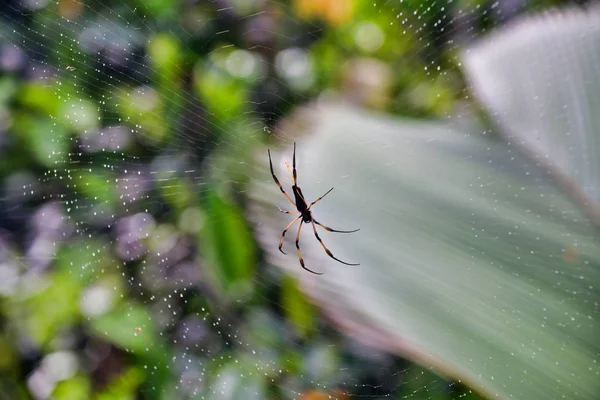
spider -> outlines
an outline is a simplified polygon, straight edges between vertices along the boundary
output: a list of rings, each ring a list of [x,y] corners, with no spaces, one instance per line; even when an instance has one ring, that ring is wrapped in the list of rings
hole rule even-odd
[[[302,268],[316,275],[321,275],[324,273],[318,273],[307,268],[301,255],[299,243],[300,234],[303,223],[311,223],[315,236],[329,257],[345,265],[356,266],[361,264],[347,263],[335,257],[325,245],[319,236],[316,229],[316,224],[330,232],[345,233],[352,233],[361,229],[346,231],[335,230],[322,224],[315,219],[310,208],[322,199],[334,189],[332,188],[308,206],[300,188],[297,184],[296,161],[295,153],[296,151],[296,144],[294,141],[293,164],[293,173],[287,161],[285,164],[293,179],[293,183],[292,190],[295,197],[295,203],[285,191],[274,173],[273,167],[270,154],[270,150],[268,150],[270,166],[270,171],[275,182],[285,197],[296,207],[297,211],[285,211],[278,207],[280,212],[287,214],[300,214],[283,230],[279,245],[279,249],[283,254],[287,254],[282,249],[285,236],[288,230],[300,219],[300,223],[295,242],[298,254],[299,261]]]

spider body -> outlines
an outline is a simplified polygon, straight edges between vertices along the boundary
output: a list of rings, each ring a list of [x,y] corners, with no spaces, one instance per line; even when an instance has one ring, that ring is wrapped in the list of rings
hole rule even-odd
[[[295,196],[295,201],[297,210],[301,214],[303,223],[309,223],[312,221],[312,217],[310,211],[308,210],[308,206],[305,201],[301,189],[297,185],[293,185],[292,190]]]
[[[329,231],[341,233],[351,233],[360,230],[345,231],[335,230],[324,225],[315,220],[310,209],[314,205],[334,189],[332,188],[319,198],[308,205],[304,197],[300,188],[297,184],[296,161],[295,155],[296,145],[294,142],[293,165],[293,169],[286,163],[288,170],[292,176],[293,180],[292,190],[294,195],[295,201],[293,201],[283,188],[274,173],[270,152],[268,150],[270,166],[270,171],[275,182],[284,196],[295,206],[297,211],[286,211],[279,209],[282,213],[289,214],[300,214],[283,230],[279,245],[279,250],[284,254],[282,248],[285,236],[288,230],[298,221],[300,222],[295,242],[298,254],[299,261],[302,268],[314,274],[320,275],[323,273],[318,273],[306,268],[305,264],[301,255],[299,243],[301,228],[304,223],[309,223],[313,226],[314,235],[324,249],[328,256],[343,264],[354,266],[360,264],[353,264],[342,261],[335,257],[322,241],[317,232],[316,224]]]

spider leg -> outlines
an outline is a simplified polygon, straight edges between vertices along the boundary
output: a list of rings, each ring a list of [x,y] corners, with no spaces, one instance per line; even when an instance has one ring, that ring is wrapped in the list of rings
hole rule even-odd
[[[360,229],[353,230],[349,231],[335,230],[331,228],[320,223],[313,218],[314,223],[315,223],[318,225],[331,232],[344,233],[351,233],[359,231]]]
[[[285,235],[287,232],[295,222],[296,222],[303,216],[300,216],[296,218],[283,230],[281,238],[279,244],[279,251],[283,253],[284,254],[286,254],[282,249],[283,244],[285,236]]]
[[[295,244],[297,248],[299,261],[303,269],[304,269],[314,274],[318,275],[322,275],[324,273],[319,273],[311,270],[306,267],[304,263],[303,259],[301,255],[299,243],[301,229],[302,227],[303,221],[301,221],[299,226]]]
[[[278,208],[281,213],[288,214],[297,214],[301,212],[297,211],[286,211],[278,207]]]
[[[335,257],[324,244],[318,234],[316,228],[316,224],[315,226],[316,220],[315,222],[313,218],[313,221],[311,221],[314,233],[317,239],[324,249],[328,256],[329,256],[335,260],[343,264],[351,266],[356,266],[361,264],[349,263],[345,262]]]
[[[273,178],[275,182],[278,186],[285,197],[295,206],[297,205],[294,202],[285,191],[277,178],[274,173],[272,162],[270,154],[270,150],[268,150],[270,166],[270,170]]]
[[[296,155],[295,157],[296,151],[296,142],[294,142],[293,161],[293,177],[294,185],[297,185],[297,180],[296,163]]]
[[[322,199],[334,189],[335,188],[332,188],[323,195],[316,200],[311,203],[308,208],[308,210],[315,204]]]
[[[289,173],[293,180],[293,173],[291,167],[288,162],[285,162],[285,165]]]

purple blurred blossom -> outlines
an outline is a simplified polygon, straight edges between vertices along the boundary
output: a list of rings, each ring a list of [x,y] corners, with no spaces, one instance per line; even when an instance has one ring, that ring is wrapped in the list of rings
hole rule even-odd
[[[186,262],[179,263],[169,269],[169,281],[172,287],[183,288],[200,285],[201,281],[201,271],[196,262],[192,261]]]
[[[193,243],[189,237],[173,232],[172,236],[159,241],[162,243],[169,242],[173,242],[173,245],[162,251],[152,248],[149,249],[146,265],[142,273],[142,279],[145,286],[153,290],[181,288],[187,288],[192,286],[196,286],[201,282],[200,270],[192,258],[195,249]]]
[[[86,152],[111,151],[121,151],[129,146],[132,140],[131,130],[122,125],[113,125],[94,131],[86,131],[81,136],[82,147]]]
[[[195,397],[201,394],[204,388],[205,384],[205,374],[197,368],[198,363],[188,362],[187,361],[186,365],[188,369],[181,374],[180,379],[180,390],[186,395]],[[188,367],[191,365],[195,366],[192,368]]]
[[[268,49],[271,49],[276,38],[274,32],[277,32],[277,23],[273,16],[266,14],[262,14],[251,18],[246,22],[245,27],[246,34],[244,35],[244,39],[249,46],[260,45],[267,46]]]
[[[177,327],[175,335],[179,344],[189,348],[199,344],[207,338],[211,331],[207,325],[207,322],[194,315],[190,315],[181,321]]]
[[[25,7],[31,11],[35,11],[40,10],[48,6],[50,0],[21,0],[21,4]]]
[[[138,170],[130,171],[122,175],[118,180],[117,186],[120,200],[125,203],[131,203],[140,200],[150,188],[152,184],[152,180],[145,172]]]
[[[30,268],[36,271],[40,271],[46,269],[54,259],[58,248],[61,242],[65,241],[73,232],[73,228],[60,205],[54,202],[49,202],[40,206],[33,214],[30,222],[33,229],[31,231],[30,242],[26,250],[26,256],[28,259]]]
[[[117,223],[115,228],[116,242],[116,250],[118,257],[125,261],[131,261],[139,259],[145,254],[147,250],[142,240],[146,238],[154,230],[155,222],[153,216],[147,213],[136,213],[138,214],[123,218]]]
[[[111,67],[122,67],[130,63],[133,55],[136,48],[143,46],[145,39],[137,30],[126,27],[116,22],[108,20],[98,20],[82,31],[79,38],[80,44],[83,51],[92,54],[97,54],[102,53],[105,60]]]
[[[27,58],[23,50],[19,47],[13,44],[6,44],[0,48],[0,69],[6,72],[13,72],[21,70],[25,65],[27,61]]]
[[[52,262],[56,254],[58,247],[56,242],[51,241],[46,238],[38,236],[31,242],[26,251],[26,256],[29,262],[29,269],[36,271],[41,271],[46,269]]]
[[[57,69],[44,63],[35,62],[29,65],[26,71],[26,79],[33,81],[52,81],[56,78],[57,74]]]
[[[60,240],[66,238],[71,233],[73,229],[67,221],[69,221],[61,205],[55,202],[47,202],[39,207],[34,214],[32,218],[32,225],[37,235],[46,237],[53,240]]]

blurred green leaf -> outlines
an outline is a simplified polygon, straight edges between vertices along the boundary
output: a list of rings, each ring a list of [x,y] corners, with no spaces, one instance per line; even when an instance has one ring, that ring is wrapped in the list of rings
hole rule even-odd
[[[209,64],[199,63],[194,70],[194,81],[195,89],[205,103],[206,103],[215,123],[224,123],[238,118],[248,106],[248,85],[242,80],[234,77],[213,65]]]
[[[7,310],[8,314],[23,321],[20,328],[40,346],[46,346],[57,336],[69,330],[81,320],[80,302],[84,287],[99,278],[98,271],[109,272],[114,265],[110,256],[101,241],[89,241],[87,242],[75,242],[70,246],[62,247],[58,253],[56,268],[50,273],[44,276],[42,281],[31,277],[28,285],[33,293],[23,298],[16,297],[12,299],[12,306]],[[116,289],[119,284],[112,284],[111,289]]]
[[[17,82],[13,77],[9,76],[5,76],[0,78],[0,105],[5,105],[17,92],[18,87]]]
[[[109,244],[101,240],[95,239],[73,241],[67,246],[61,247],[57,255],[55,267],[57,271],[69,274],[72,279],[79,285],[86,285],[95,281],[101,279],[100,270],[107,274],[115,270],[118,262],[111,253]]]
[[[133,302],[126,302],[106,313],[91,320],[90,327],[101,337],[117,345],[122,348],[137,354],[144,354],[150,350],[156,351],[155,347],[159,343],[159,339],[151,317],[149,311],[143,306]]]
[[[284,278],[282,285],[282,297],[280,300],[286,317],[290,320],[297,331],[302,337],[305,337],[313,331],[315,327],[315,315],[313,307],[307,300],[304,293],[299,289],[297,280],[289,276]]]
[[[65,101],[60,101],[56,116],[57,116],[57,120],[66,126],[70,126],[76,132],[81,133],[90,130],[96,129],[99,127],[101,115],[100,110],[97,104],[91,100],[70,96]]]
[[[206,217],[204,213],[201,208],[193,206],[183,209],[179,216],[178,227],[182,232],[186,233],[191,234],[195,233],[199,231],[203,228]]]
[[[47,346],[57,334],[73,327],[80,320],[79,302],[82,286],[66,271],[50,273],[46,276],[43,289],[26,299],[24,305],[25,329],[28,335],[40,346]],[[21,307],[17,306],[17,312]],[[40,282],[35,282],[40,286]]]
[[[206,218],[204,227],[201,231],[201,247],[208,263],[208,266],[217,279],[219,284],[230,299],[241,299],[247,297],[251,292],[253,284],[252,280],[256,263],[255,248],[252,235],[241,212],[236,205],[224,199],[219,192],[218,186],[212,185],[205,192],[204,199]]]
[[[180,76],[182,72],[181,66],[183,53],[180,42],[177,37],[171,34],[163,33],[158,33],[151,37],[148,43],[148,50],[151,61],[154,65],[155,78],[158,83],[154,86],[163,101],[161,101],[161,115],[165,125],[164,131],[164,135],[170,134],[169,126],[177,123],[181,123],[182,105],[187,101],[186,96],[181,94],[181,86],[182,80]],[[153,139],[162,139],[162,135]],[[161,132],[158,130],[151,131],[155,133]]]
[[[0,335],[0,371],[8,371],[16,363],[17,355],[15,350],[6,336]]]
[[[164,79],[165,76],[171,76],[179,72],[182,52],[180,44],[176,37],[172,35],[164,33],[158,33],[150,38],[148,45],[148,52],[151,58],[151,61],[158,70],[160,79]]]
[[[4,379],[0,379],[0,398],[4,400],[5,399],[16,400],[30,400],[31,397],[23,381],[17,378],[19,371],[13,367],[11,375],[4,373],[2,377]]]
[[[225,125],[225,129],[221,137],[225,143],[221,145],[211,153],[209,176],[211,181],[220,182],[224,182],[228,185],[240,188],[245,186],[250,177],[249,172],[254,162],[255,152],[263,147],[262,136],[266,130],[262,121],[247,118],[231,121]]]
[[[69,379],[58,382],[52,394],[52,398],[58,400],[79,400],[91,398],[91,383],[89,377],[85,375],[77,375]]]
[[[276,349],[285,346],[285,333],[286,327],[280,317],[269,310],[264,309],[260,307],[252,307],[247,312],[245,317],[246,321],[245,324],[247,331],[247,341],[254,348]]]
[[[281,357],[282,363],[282,369],[286,371],[291,375],[298,375],[301,371],[303,366],[302,364],[304,355],[291,347],[285,347]]]
[[[158,20],[164,19],[168,19],[173,18],[176,14],[178,4],[176,0],[137,0],[134,2],[146,12],[151,15]]]
[[[165,108],[167,108],[168,98],[161,97],[159,91],[150,86],[130,87],[124,86],[115,91],[115,99],[111,104],[113,111],[119,114],[125,121],[132,125],[136,126],[135,132],[141,136],[146,141],[151,144],[155,145],[166,139],[170,133],[168,124],[165,118]]]
[[[28,113],[17,113],[15,117],[14,127],[17,132],[23,139],[26,144],[26,148],[37,162],[49,168],[54,168],[67,162],[68,160],[68,154],[69,138],[66,129],[60,124],[55,123],[50,117],[35,117]]]
[[[84,195],[98,204],[105,204],[112,207],[116,201],[117,197],[116,189],[115,185],[116,181],[115,177],[106,170],[94,169],[85,170],[80,169],[72,172],[72,176],[74,183],[73,188],[78,192]]]
[[[597,392],[600,367],[595,361],[600,350],[596,286],[600,280],[600,248],[597,243],[597,228],[531,161],[519,156],[511,147],[488,139],[474,130],[463,134],[444,124],[396,120],[350,108],[323,106],[317,110],[319,123],[311,124],[312,139],[298,142],[298,168],[304,194],[312,200],[333,185],[337,188],[313,209],[316,219],[336,229],[362,228],[352,236],[323,232],[321,238],[338,258],[362,263],[359,267],[348,268],[329,259],[315,240],[303,240],[304,261],[321,264],[326,275],[315,277],[297,268],[297,257],[280,255],[274,246],[281,234],[282,220],[274,205],[284,203],[277,188],[269,178],[267,165],[261,184],[256,186],[257,205],[269,200],[275,203],[256,215],[260,236],[272,262],[286,264],[304,283],[303,288],[356,336],[429,365],[491,396],[536,399],[558,398],[589,399]],[[274,153],[274,165],[281,167],[280,158]],[[290,145],[283,160],[292,159]]]
[[[144,374],[138,366],[128,368],[125,372],[119,375],[115,375],[115,377],[104,390],[96,395],[97,400],[135,400],[138,396],[137,390],[144,378]]]
[[[314,381],[323,385],[324,386],[329,386],[336,382],[342,375],[340,369],[341,361],[341,357],[334,347],[326,343],[318,342],[310,347],[303,361],[303,375],[308,377],[310,381]]]
[[[28,82],[23,84],[18,95],[18,100],[25,106],[33,110],[38,111],[43,114],[56,116],[61,105],[57,100],[54,87],[42,82]]]
[[[260,400],[266,398],[266,388],[264,376],[259,370],[256,365],[248,364],[249,359],[237,364],[230,363],[219,370],[215,382],[210,385],[211,389],[206,398],[210,400]]]
[[[183,179],[174,177],[170,177],[162,180],[159,178],[159,184],[162,195],[166,203],[178,210],[182,210],[189,206],[193,197],[193,193],[187,182]]]
[[[133,367],[110,386],[104,394],[110,398],[115,395],[124,396],[119,398],[126,398],[130,395],[135,396],[135,390],[142,382],[142,391],[151,399],[169,399],[169,393],[165,390],[173,384],[172,358],[170,349],[165,345],[155,327],[155,323],[152,319],[149,309],[133,301],[126,301],[108,312],[91,320],[88,325],[99,337],[110,342],[123,349],[136,355],[139,365],[144,365],[144,370]]]
[[[409,398],[412,400],[428,399],[426,400],[452,400],[457,398],[453,393],[448,383],[441,381],[438,375],[424,368],[418,366],[414,366],[405,371],[402,377],[402,383],[400,390],[402,396],[397,398]],[[459,399],[464,399],[464,396],[460,396]]]

